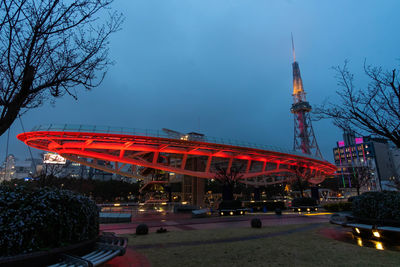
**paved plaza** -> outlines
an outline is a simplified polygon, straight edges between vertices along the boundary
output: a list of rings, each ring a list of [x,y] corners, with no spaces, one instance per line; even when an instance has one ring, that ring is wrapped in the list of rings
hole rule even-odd
[[[144,223],[148,225],[150,234],[155,232],[160,227],[166,228],[169,231],[182,231],[208,229],[232,228],[249,227],[251,219],[256,217],[261,219],[263,227],[294,224],[292,225],[302,225],[292,230],[278,232],[271,234],[265,234],[248,237],[232,238],[224,239],[216,241],[190,242],[168,244],[168,247],[173,246],[190,246],[215,243],[225,243],[243,241],[253,239],[269,238],[274,236],[283,235],[287,235],[297,232],[311,229],[329,221],[330,213],[299,213],[287,212],[280,215],[261,213],[253,213],[243,216],[196,218],[191,218],[191,214],[151,214],[134,218],[131,223],[109,224],[101,224],[100,230],[107,232],[114,232],[119,235],[130,234],[134,234],[137,225]],[[150,266],[149,262],[145,256],[137,252],[137,249],[142,249],[142,246],[129,245],[126,254],[122,257],[118,257],[107,263],[105,266]],[[152,244],[151,246],[155,248],[165,246],[162,244]]]

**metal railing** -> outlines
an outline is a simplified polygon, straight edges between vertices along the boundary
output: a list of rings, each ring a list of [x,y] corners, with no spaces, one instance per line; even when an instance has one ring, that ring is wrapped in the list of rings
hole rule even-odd
[[[101,133],[110,134],[119,134],[140,136],[153,137],[166,138],[179,140],[198,141],[216,144],[220,144],[236,146],[240,147],[260,149],[265,150],[282,153],[295,155],[324,161],[324,159],[311,155],[298,152],[290,149],[267,145],[263,145],[255,143],[247,142],[231,139],[225,139],[216,137],[206,136],[200,139],[199,138],[193,139],[184,139],[171,136],[161,130],[143,129],[138,128],[118,127],[105,126],[76,124],[50,124],[46,125],[40,125],[33,127],[31,131],[53,131],[76,132]]]

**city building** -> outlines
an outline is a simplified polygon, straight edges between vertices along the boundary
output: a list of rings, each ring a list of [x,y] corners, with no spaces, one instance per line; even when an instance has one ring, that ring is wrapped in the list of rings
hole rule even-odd
[[[39,162],[39,159],[30,159],[20,160],[13,155],[9,154],[0,169],[0,182],[3,181],[9,181],[12,179],[19,179],[32,178],[36,171],[36,162]]]
[[[354,132],[346,131],[343,135],[343,140],[337,142],[337,146],[333,150],[335,164],[338,168],[337,172],[343,188],[353,188],[357,186],[355,183],[355,178],[364,179],[360,185],[361,191],[380,190],[393,190],[392,182],[394,177],[397,177],[396,169],[393,158],[393,154],[389,143],[387,139],[374,137],[370,136],[358,137],[355,136]]]

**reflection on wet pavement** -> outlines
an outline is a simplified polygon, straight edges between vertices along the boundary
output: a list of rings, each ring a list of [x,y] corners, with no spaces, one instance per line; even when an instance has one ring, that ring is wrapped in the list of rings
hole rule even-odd
[[[336,228],[328,228],[320,230],[320,233],[326,237],[340,241],[364,247],[374,248],[378,250],[387,250],[400,251],[400,243],[394,244],[388,241],[379,241],[366,238],[363,238],[359,236],[354,235],[350,228],[342,228],[338,227]]]

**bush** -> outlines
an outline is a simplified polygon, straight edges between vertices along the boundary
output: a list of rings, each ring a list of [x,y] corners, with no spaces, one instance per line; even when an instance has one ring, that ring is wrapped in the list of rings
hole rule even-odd
[[[332,212],[349,211],[353,210],[352,209],[352,202],[339,202],[335,203],[332,203],[326,204],[322,207],[326,210]]]
[[[251,208],[255,210],[263,210],[264,206],[265,207],[267,211],[273,211],[277,209],[285,210],[285,203],[282,201],[271,201],[263,202],[257,201],[259,202],[249,202],[245,204],[246,208]]]
[[[312,198],[303,197],[301,198],[297,198],[293,199],[292,203],[292,207],[309,206],[315,206],[317,205],[317,201],[316,200]]]
[[[400,221],[400,192],[390,191],[385,191],[381,192],[367,192],[357,197],[353,201],[353,215],[357,217],[362,218],[381,220],[387,220]]]
[[[251,227],[254,228],[260,228],[262,227],[262,223],[260,219],[258,218],[253,218],[251,221]]]
[[[349,197],[347,201],[350,202],[351,202],[358,196],[353,196]]]
[[[222,201],[219,205],[219,210],[224,209],[238,209],[242,208],[242,202],[239,200],[232,200],[230,201]]]
[[[144,235],[148,234],[148,226],[145,224],[139,224],[136,228],[136,235]]]
[[[7,256],[30,252],[62,246],[96,238],[99,232],[99,210],[95,203],[88,198],[67,190],[49,189],[51,188],[29,189],[18,186],[0,186],[0,256]]]

